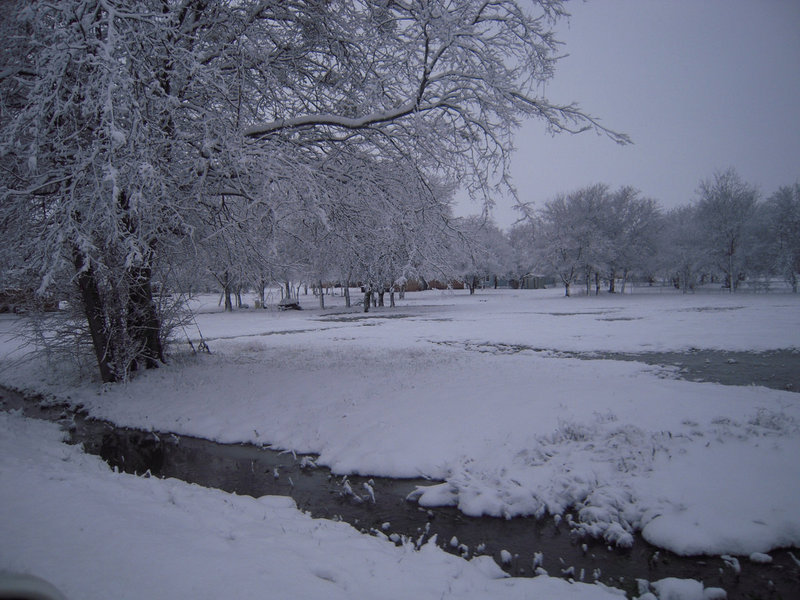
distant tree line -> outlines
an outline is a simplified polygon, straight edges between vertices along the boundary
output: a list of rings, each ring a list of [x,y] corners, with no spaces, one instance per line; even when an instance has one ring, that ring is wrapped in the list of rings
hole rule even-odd
[[[800,184],[784,186],[762,201],[755,188],[743,181],[734,170],[727,170],[701,182],[695,202],[664,212],[655,201],[628,187],[612,190],[608,186],[598,184],[557,196],[537,210],[530,210],[523,221],[513,226],[502,243],[495,243],[495,257],[508,256],[504,272],[520,277],[526,273],[554,275],[570,296],[576,284],[586,285],[586,293],[599,293],[602,284],[608,292],[623,291],[631,276],[650,281],[668,280],[686,293],[699,284],[714,281],[733,292],[745,282],[758,283],[768,278],[782,278],[797,292],[800,269]]]

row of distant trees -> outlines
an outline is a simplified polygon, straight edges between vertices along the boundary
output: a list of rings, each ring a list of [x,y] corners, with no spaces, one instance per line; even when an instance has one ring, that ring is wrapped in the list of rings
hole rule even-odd
[[[485,248],[492,248],[476,266],[475,276],[502,274],[520,280],[527,274],[551,275],[558,279],[569,296],[577,283],[586,285],[586,293],[599,293],[601,286],[607,286],[608,292],[622,291],[631,277],[648,280],[668,280],[684,291],[692,290],[699,282],[718,281],[733,292],[744,282],[782,277],[796,293],[800,274],[800,183],[783,187],[764,199],[733,170],[726,170],[700,183],[695,202],[664,212],[657,203],[628,186],[613,190],[604,184],[592,185],[552,199],[537,210],[529,210],[525,218],[505,234],[490,224],[486,225],[479,236]]]
[[[554,277],[570,296],[577,285],[585,286],[585,293],[624,292],[629,280],[669,282],[687,293],[700,283],[716,282],[733,292],[744,283],[759,285],[767,279],[782,278],[796,291],[800,269],[800,184],[782,187],[765,200],[732,169],[701,182],[695,202],[665,212],[656,201],[627,186],[615,190],[600,183],[557,196],[537,208],[527,207],[524,218],[505,232],[484,217],[454,218],[450,211],[453,190],[440,184],[430,197],[415,187],[413,174],[396,169],[384,173],[369,165],[354,177],[372,201],[365,204],[346,193],[356,183],[348,181],[333,209],[323,217],[312,212],[297,212],[294,206],[281,220],[283,226],[266,237],[260,225],[243,236],[237,250],[204,258],[192,266],[185,290],[197,286],[222,288],[228,310],[233,308],[232,293],[242,288],[254,290],[263,307],[265,288],[279,284],[284,298],[295,294],[300,285],[321,290],[331,284],[341,285],[348,294],[351,284],[364,287],[363,307],[368,311],[371,301],[383,305],[383,294],[404,290],[409,279],[424,287],[429,280],[462,285],[474,292],[477,286],[504,280],[521,283],[529,275]],[[268,257],[263,256],[262,245],[268,246]],[[319,294],[320,305],[324,307],[324,294]],[[218,252],[226,247],[217,243]]]

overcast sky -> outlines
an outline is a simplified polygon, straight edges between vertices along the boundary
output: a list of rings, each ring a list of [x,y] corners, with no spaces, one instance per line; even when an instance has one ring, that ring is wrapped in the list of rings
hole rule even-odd
[[[541,205],[556,194],[599,182],[617,186],[632,185],[667,208],[693,201],[699,181],[713,176],[714,172],[732,167],[767,196],[778,187],[800,181],[800,0],[580,0],[567,3],[571,18],[557,27],[567,56],[561,61],[545,93],[553,103],[574,101],[608,127],[631,135],[635,144],[623,147],[593,133],[551,137],[540,123],[529,123],[518,132],[512,172],[521,199]],[[501,227],[509,226],[516,218],[509,199],[500,199],[492,215]],[[467,212],[479,211],[473,203]]]

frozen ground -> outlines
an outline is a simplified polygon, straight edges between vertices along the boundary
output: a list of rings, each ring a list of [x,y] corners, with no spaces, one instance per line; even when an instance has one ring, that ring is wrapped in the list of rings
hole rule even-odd
[[[585,361],[559,356],[562,351],[601,352],[673,351],[694,348],[753,350],[800,348],[800,298],[794,295],[652,294],[563,298],[558,291],[486,291],[471,297],[464,292],[409,293],[396,309],[346,313],[339,298],[327,298],[335,307],[321,312],[310,295],[302,312],[246,311],[222,315],[212,297],[202,299],[197,322],[213,354],[181,358],[122,387],[72,383],[66,375],[29,363],[0,371],[0,383],[49,392],[120,424],[197,435],[223,441],[253,441],[320,455],[320,461],[338,472],[396,476],[425,476],[445,482],[418,491],[422,505],[454,504],[467,514],[505,516],[574,514],[574,528],[625,546],[636,529],[650,542],[682,554],[749,554],[800,543],[800,395],[757,387],[737,387],[674,380],[666,370],[623,361]],[[191,490],[184,509],[204,523],[206,502],[222,502],[223,495],[178,484],[101,473],[101,467],[51,441],[51,453],[68,452],[70,468],[89,473],[111,495],[142,486],[158,507],[169,489]],[[389,547],[386,560],[441,565],[437,575],[418,577],[436,597],[456,579],[449,562],[431,548],[428,561]],[[223,498],[240,512],[253,510],[328,530],[275,501]],[[36,469],[19,470],[13,457],[3,462],[3,490],[18,478],[34,478],[29,486],[59,487]],[[30,438],[32,423],[8,416],[1,437]],[[332,552],[349,565],[347,544],[369,544],[348,529]],[[11,537],[45,530],[29,511]],[[482,584],[529,590],[518,580],[491,581],[476,573]],[[338,563],[330,572],[346,571],[360,582],[365,572]],[[27,464],[48,462],[34,446]],[[118,501],[110,501],[117,519],[127,518]],[[15,344],[6,337],[3,347],[7,355]],[[587,593],[606,594],[603,588],[591,587]],[[8,319],[1,324],[7,332],[15,323]],[[257,552],[248,541],[239,550]],[[5,508],[1,526],[12,518]],[[353,550],[353,565],[364,562]],[[56,504],[71,506],[69,497]]]

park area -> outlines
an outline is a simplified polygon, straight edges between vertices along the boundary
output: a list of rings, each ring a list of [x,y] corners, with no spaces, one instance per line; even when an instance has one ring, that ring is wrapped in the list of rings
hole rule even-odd
[[[17,334],[26,317],[0,314],[0,383],[6,390],[0,421],[0,569],[47,579],[68,598],[600,598],[629,597],[673,599],[790,597],[800,584],[800,296],[790,293],[724,293],[718,288],[685,295],[670,288],[635,288],[632,293],[564,298],[562,290],[435,290],[405,294],[395,308],[346,309],[341,295],[326,296],[324,311],[312,295],[300,296],[301,311],[243,309],[224,313],[215,294],[194,299],[195,320],[175,333],[168,365],[141,373],[125,384],[104,384],[79,377],[72,363],[21,358]],[[330,502],[367,511],[356,526],[297,510],[295,500],[271,495],[252,497],[146,473],[135,477],[64,441],[77,410],[112,427],[148,432],[154,440],[193,438],[277,450],[311,471],[324,471],[340,492]],[[420,513],[435,528],[436,519],[531,524],[544,541],[528,558],[506,545],[500,532],[481,540],[397,530],[390,515],[370,513],[391,480],[413,481],[395,509]],[[607,570],[574,567],[569,558],[547,548],[547,536],[557,535],[579,555],[603,553],[624,562],[632,552],[645,552],[648,574],[609,579]],[[27,417],[7,400],[12,389],[59,407],[61,425]],[[662,557],[702,557],[706,575],[674,575]],[[278,468],[248,476],[300,484]],[[211,352],[193,353],[203,340]]]

